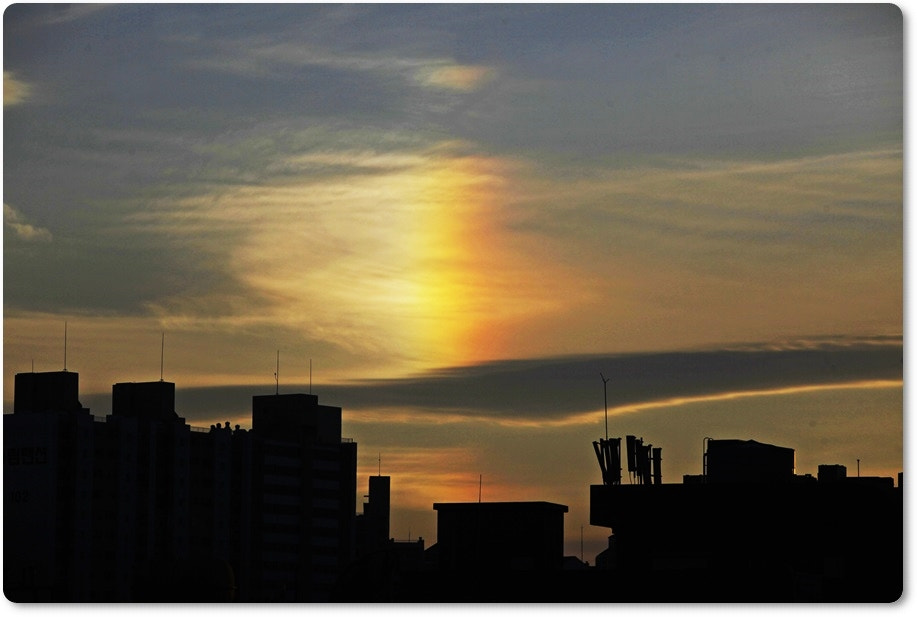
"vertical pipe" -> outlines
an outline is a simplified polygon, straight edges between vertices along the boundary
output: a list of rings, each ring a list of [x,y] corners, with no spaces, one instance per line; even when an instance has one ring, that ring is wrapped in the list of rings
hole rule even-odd
[[[653,484],[658,485],[662,484],[661,459],[661,448],[653,448],[652,451],[653,475]]]

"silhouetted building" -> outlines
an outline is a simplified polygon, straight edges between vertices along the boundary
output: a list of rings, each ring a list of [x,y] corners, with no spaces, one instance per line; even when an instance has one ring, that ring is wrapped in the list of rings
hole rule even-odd
[[[353,556],[356,482],[356,444],[341,437],[341,408],[319,405],[315,396],[300,394],[253,397],[253,430],[215,426],[206,429],[191,427],[174,411],[175,385],[169,382],[120,383],[113,386],[112,413],[103,420],[92,416],[78,402],[78,373],[59,372],[17,374],[13,414],[4,414],[4,592],[13,601],[179,601],[209,599],[327,601],[337,576]]]
[[[819,468],[819,479],[793,475],[795,450],[750,441],[708,440],[705,476],[686,476],[683,484],[645,485],[594,485],[590,487],[590,524],[612,529],[608,553],[599,561],[607,571],[605,601],[704,602],[818,601],[889,602],[899,598],[903,589],[903,505],[901,491],[890,478],[846,478],[841,468],[825,466]]]
[[[564,514],[569,511],[566,505],[538,501],[526,502],[435,503],[433,507],[437,512],[438,570],[443,571],[490,571],[561,570],[563,563]]]
[[[526,502],[435,503],[433,507],[437,512],[437,543],[426,549],[423,569],[403,571],[398,584],[390,584],[385,591],[394,602],[564,602],[593,601],[598,580],[589,576],[591,569],[577,569],[563,553],[564,514],[569,511],[565,505],[540,501]],[[574,557],[572,561],[584,566]]]
[[[78,374],[64,371],[20,374],[15,376],[14,414],[4,414],[4,516],[3,553],[4,591],[9,599],[20,601],[90,600],[93,545],[91,532],[94,516],[93,508],[93,417],[78,401]]]
[[[846,471],[846,466],[837,464],[831,465],[822,464],[818,466],[818,473],[817,478],[819,482],[838,482],[843,481],[847,478]]]
[[[358,557],[387,546],[390,540],[390,507],[391,491],[390,476],[369,476],[367,501],[363,505],[363,513],[357,516],[357,535],[358,539],[356,553]]]
[[[240,601],[325,601],[343,565],[349,561],[353,543],[356,463],[356,446],[351,441],[343,442],[341,436],[341,408],[318,404],[317,396],[306,394],[276,394],[253,397],[253,423],[251,432],[239,439],[249,461],[244,465],[260,471],[238,490],[243,500],[249,495],[247,510],[250,549],[243,570],[239,573]],[[251,589],[250,595],[242,590]]]
[[[161,382],[121,383],[113,385],[112,412],[103,422],[95,423],[95,446],[91,454],[95,468],[93,509],[94,567],[94,575],[102,579],[95,584],[94,597],[128,601],[134,599],[135,585],[149,563],[181,559],[190,557],[190,443],[189,426],[174,412],[174,383]]]

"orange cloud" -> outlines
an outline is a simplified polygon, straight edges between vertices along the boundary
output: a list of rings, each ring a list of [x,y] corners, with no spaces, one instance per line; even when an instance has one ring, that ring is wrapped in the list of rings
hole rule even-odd
[[[448,65],[424,70],[419,72],[419,80],[426,85],[452,90],[468,92],[477,89],[492,79],[495,73],[493,69],[481,66],[455,65]]]
[[[9,71],[4,71],[3,76],[3,103],[4,107],[19,104],[25,102],[29,97],[31,93],[31,86],[25,82],[18,79]]]
[[[715,394],[681,397],[675,397],[620,406],[608,409],[609,415],[618,415],[653,409],[673,407],[704,402],[722,401],[765,396],[777,396],[830,390],[876,388],[901,388],[904,382],[900,380],[872,380],[870,381],[857,381],[844,383],[818,384],[769,389],[725,392]]]

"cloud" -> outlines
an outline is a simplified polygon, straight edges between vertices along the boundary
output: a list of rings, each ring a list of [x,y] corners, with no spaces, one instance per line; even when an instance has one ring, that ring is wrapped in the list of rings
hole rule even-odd
[[[28,100],[33,88],[27,83],[15,77],[13,73],[5,70],[3,73],[3,103],[4,107],[16,105],[20,104]]]
[[[46,228],[35,226],[27,222],[23,214],[8,204],[4,203],[4,221],[6,226],[13,230],[20,239],[30,242],[50,242],[52,239],[52,233]]]
[[[772,389],[860,381],[901,379],[903,354],[900,339],[881,337],[828,339],[774,349],[772,344],[748,345],[743,348],[613,355],[595,355],[565,358],[505,361],[436,371],[411,378],[396,380],[381,380],[334,386],[329,394],[348,408],[356,410],[381,406],[428,410],[434,414],[440,411],[472,417],[489,417],[496,420],[557,420],[594,411],[602,407],[600,372],[608,378],[608,404],[610,409],[666,399],[717,395],[730,392]]]
[[[517,166],[514,161],[473,153],[466,144],[440,143],[426,148],[400,144],[389,150],[366,140],[361,150],[333,142],[276,159],[273,176],[261,182],[229,186],[214,185],[210,193],[177,199],[157,199],[125,220],[138,233],[159,235],[172,244],[189,243],[200,254],[213,256],[207,263],[234,280],[247,297],[261,300],[256,311],[235,314],[223,295],[183,293],[154,300],[148,305],[165,319],[209,319],[214,314],[230,314],[253,325],[282,324],[293,330],[306,331],[351,351],[386,360],[388,366],[422,358],[426,366],[475,361],[468,353],[499,355],[473,328],[551,309],[558,304],[555,293],[541,286],[540,279],[551,274],[568,290],[585,286],[581,280],[548,263],[533,269],[528,254],[508,248],[501,208]],[[243,302],[235,305],[245,312],[253,305]],[[515,302],[503,301],[511,293]]]
[[[687,252],[709,256],[719,266],[723,262],[711,249],[753,249],[759,258],[797,256],[802,251],[819,257],[815,249],[833,249],[837,246],[870,248],[874,245],[856,239],[874,239],[863,235],[864,226],[872,232],[900,234],[902,215],[901,206],[902,150],[891,148],[769,160],[698,158],[647,161],[620,169],[613,165],[579,168],[578,174],[567,166],[544,164],[541,177],[530,184],[533,199],[546,207],[533,208],[525,223],[534,227],[541,225],[563,245],[568,239],[565,229],[580,240],[593,241],[592,229],[604,236],[610,230],[617,244],[626,243],[647,254],[664,249],[664,258],[685,258]],[[746,263],[762,263],[760,258]]]
[[[310,73],[303,73],[303,69],[312,69],[312,79],[320,78],[323,70],[337,72],[340,79],[347,73],[361,74],[363,80],[401,78],[405,84],[414,83],[424,87],[459,92],[474,91],[495,77],[497,72],[493,67],[481,65],[466,65],[449,58],[430,55],[399,54],[395,49],[373,50],[336,49],[332,44],[304,43],[299,39],[295,42],[270,43],[260,37],[254,37],[245,45],[214,44],[213,53],[190,59],[184,64],[191,69],[228,73],[251,78],[285,79],[309,77]]]
[[[806,9],[808,21],[787,20],[787,9],[576,7],[351,6],[234,8],[120,5],[61,36],[37,36],[23,24],[8,23],[9,65],[55,96],[55,107],[24,105],[5,129],[7,202],[30,205],[28,220],[7,213],[7,238],[51,239],[35,222],[54,221],[55,246],[38,260],[11,242],[5,256],[6,307],[28,310],[128,313],[210,344],[220,335],[244,333],[240,355],[272,354],[278,340],[292,340],[344,375],[346,357],[357,375],[400,375],[434,366],[478,363],[484,360],[662,349],[800,334],[895,332],[901,327],[901,148],[894,130],[859,141],[860,121],[837,127],[843,147],[830,156],[813,156],[810,140],[793,141],[791,158],[719,148],[713,161],[701,145],[711,134],[744,140],[744,125],[715,126],[722,116],[763,114],[755,126],[770,135],[785,134],[799,119],[781,95],[800,95],[807,72],[833,83],[811,82],[820,105],[812,130],[870,110],[844,94],[873,93],[892,102],[883,117],[899,118],[900,81],[867,69],[881,66],[892,76],[899,48],[896,22],[869,24],[853,16],[844,23],[856,33],[865,27],[878,38],[840,37],[831,30],[847,9]],[[234,369],[220,365],[230,384],[254,380],[260,369]],[[790,63],[800,45],[807,64]],[[785,34],[813,28],[815,38]],[[837,92],[845,75],[853,91]],[[675,159],[680,143],[692,154]]]
[[[418,71],[417,79],[422,83],[430,86],[465,92],[476,90],[495,76],[495,71],[491,68],[480,66],[447,65]]]
[[[88,4],[76,3],[74,4],[56,4],[45,9],[39,13],[47,23],[66,23],[82,19],[97,12],[105,10],[108,8],[105,3],[90,3]]]
[[[901,13],[894,5],[751,6],[740,5],[564,7],[551,28],[539,27],[540,14],[516,15],[508,32],[490,23],[462,39],[464,46],[478,45],[485,52],[465,50],[478,63],[500,66],[511,64],[500,83],[480,105],[476,123],[467,123],[465,137],[505,147],[563,153],[585,159],[613,156],[628,157],[662,151],[689,155],[706,154],[790,153],[810,148],[848,147],[852,136],[858,143],[879,143],[900,137],[902,129]],[[551,53],[529,53],[537,44]],[[500,34],[505,42],[496,45],[493,39]]]
[[[507,426],[560,426],[592,421],[604,408],[604,391],[600,375],[610,378],[607,387],[609,414],[668,407],[701,401],[721,401],[765,394],[816,391],[826,388],[900,383],[903,378],[903,350],[901,336],[880,337],[841,337],[755,344],[716,349],[512,360],[436,370],[405,378],[342,381],[313,387],[307,383],[283,383],[282,393],[314,391],[321,403],[343,407],[349,422],[422,427],[476,420]],[[251,395],[268,393],[269,387],[258,388],[248,385],[185,388],[176,382],[179,412],[191,425],[231,419],[249,425]],[[96,398],[97,404],[104,405],[104,398]]]

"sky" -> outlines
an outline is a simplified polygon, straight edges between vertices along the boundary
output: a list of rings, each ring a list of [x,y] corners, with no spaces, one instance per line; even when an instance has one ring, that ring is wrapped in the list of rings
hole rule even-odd
[[[3,412],[11,411],[15,373],[65,369],[80,372],[81,401],[96,415],[109,414],[112,383],[165,379],[176,383],[177,412],[195,427],[225,421],[250,427],[251,395],[312,391],[322,404],[342,406],[344,435],[358,441],[360,492],[373,472],[392,476],[393,537],[435,540],[434,502],[537,500],[568,504],[565,552],[590,559],[607,545],[608,530],[588,525],[588,485],[602,482],[591,441],[634,433],[663,450],[663,480],[700,472],[703,437],[752,439],[797,449],[797,473],[817,474],[817,465],[840,463],[869,475],[895,476],[904,468],[903,12],[891,4],[621,4],[199,4],[6,5],[3,18]]]

